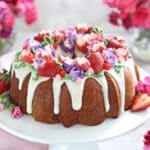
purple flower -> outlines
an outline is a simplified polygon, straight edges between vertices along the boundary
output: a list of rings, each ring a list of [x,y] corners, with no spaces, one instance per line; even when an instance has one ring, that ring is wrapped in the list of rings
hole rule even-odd
[[[75,49],[75,41],[71,39],[67,38],[66,37],[65,41],[62,42],[61,47],[64,52],[69,53],[67,52],[72,53],[73,53]]]
[[[109,63],[112,67],[114,67],[116,63],[116,57],[112,49],[108,50],[110,49],[105,50],[103,51],[104,59],[105,61]]]
[[[22,115],[22,114],[21,110],[19,106],[17,106],[13,108],[12,111],[12,117],[15,119],[17,119],[21,117]]]
[[[65,61],[63,63],[63,67],[65,70],[65,71],[69,73],[74,66],[74,63],[73,62]]]
[[[52,45],[48,45],[44,47],[47,52],[49,53],[52,58],[55,58],[56,57],[55,52],[55,50]]]
[[[75,66],[71,69],[70,73],[69,73],[72,80],[75,81],[80,78],[83,78],[84,77],[84,73],[83,70],[82,70],[79,68]]]
[[[27,49],[31,50],[32,49],[36,50],[42,47],[40,43],[37,41],[31,38],[29,38],[25,41],[24,46],[26,46],[26,50]]]
[[[33,65],[35,68],[39,68],[43,67],[45,63],[45,59],[39,57],[35,57]]]
[[[65,35],[67,39],[68,38],[74,40],[77,38],[77,33],[74,27],[71,27],[67,28],[65,33],[67,34]]]

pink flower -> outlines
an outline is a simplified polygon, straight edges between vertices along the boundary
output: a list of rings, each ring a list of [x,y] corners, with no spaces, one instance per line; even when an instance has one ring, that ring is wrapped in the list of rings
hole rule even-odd
[[[19,106],[17,106],[13,108],[12,111],[12,117],[15,119],[17,119],[21,117],[22,115],[22,114],[21,110]]]
[[[150,10],[148,8],[144,7],[138,7],[136,11],[133,15],[132,17],[132,21],[134,25],[134,26],[139,27],[143,27],[150,26],[150,25],[147,24],[150,22],[150,17],[149,19],[150,15]]]
[[[25,19],[27,24],[32,24],[33,23],[37,20],[38,16],[37,8],[36,7],[35,3],[31,2],[27,2],[25,5],[26,9],[25,14]]]
[[[124,12],[125,13],[134,12],[136,8],[136,6],[139,0],[103,0],[103,2],[111,7],[115,7]]]
[[[118,22],[119,17],[119,13],[118,13],[114,11],[112,11],[109,15],[109,20],[112,24],[117,25],[119,25]]]
[[[130,15],[127,15],[126,18],[125,17],[122,21],[122,24],[125,29],[128,29],[132,27],[133,26],[132,22],[131,17]]]
[[[135,88],[136,88],[137,91],[144,92],[144,86],[142,81],[140,80],[139,80]]]

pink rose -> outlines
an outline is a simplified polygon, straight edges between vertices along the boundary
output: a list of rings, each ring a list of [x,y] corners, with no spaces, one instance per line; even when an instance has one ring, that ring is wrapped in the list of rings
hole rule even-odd
[[[20,107],[17,106],[13,108],[12,111],[12,117],[15,119],[17,119],[21,117],[22,115],[22,113]]]
[[[145,26],[150,27],[150,23],[149,25],[150,21],[150,10],[148,8],[141,6],[143,7],[138,7],[136,11],[132,16],[132,21],[134,26],[139,27],[147,27]]]

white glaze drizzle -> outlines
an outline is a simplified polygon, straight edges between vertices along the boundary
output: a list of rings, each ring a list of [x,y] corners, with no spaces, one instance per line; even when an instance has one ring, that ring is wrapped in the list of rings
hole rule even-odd
[[[72,101],[72,108],[75,110],[80,110],[82,106],[82,96],[84,88],[84,84],[87,78],[88,77],[83,77],[85,78],[81,80],[83,81],[79,84],[70,80],[62,80],[54,79],[53,82],[54,97],[54,113],[57,114],[59,113],[59,98],[62,84],[65,82],[68,88]],[[35,73],[31,68],[27,66],[23,68],[22,67],[17,69],[15,69],[14,65],[19,63],[17,62],[18,63],[13,63],[12,68],[12,72],[15,71],[16,77],[17,78],[19,79],[19,89],[21,90],[23,82],[26,76],[31,72],[31,76],[29,82],[27,98],[27,111],[28,113],[32,113],[32,102],[35,90],[40,83],[49,79],[50,78],[43,77],[39,77],[39,79],[35,81],[32,79],[35,75]],[[120,90],[121,96],[121,112],[125,111],[124,110],[125,98],[125,88],[124,73],[124,69],[122,68],[120,73],[116,73],[114,69],[112,69],[108,71],[114,78],[118,84]],[[100,85],[102,86],[102,90],[104,95],[104,100],[106,111],[107,112],[108,112],[110,107],[109,103],[108,94],[108,88],[107,81],[104,75],[100,77],[96,78],[92,77],[97,80]],[[133,60],[132,60],[125,65],[130,68],[130,69],[133,74],[134,78],[136,78],[134,67],[134,63]]]
[[[110,108],[109,100],[108,95],[108,85],[105,75],[104,77],[104,72],[103,72],[101,77],[97,78],[93,78],[101,85],[104,99],[104,103],[106,112],[108,112]]]
[[[124,73],[124,69],[123,67],[120,71],[120,73],[118,73],[113,69],[115,68],[112,69],[108,71],[114,78],[118,85],[120,91],[120,95],[121,105],[120,112],[124,112],[125,98],[125,84]]]
[[[67,86],[72,100],[72,108],[75,110],[80,110],[82,106],[82,98],[84,86],[84,83],[86,79],[85,77],[84,79],[82,79],[81,83],[77,83],[71,80],[62,80],[54,79],[53,82],[53,90],[56,91],[52,93],[54,93],[54,113],[57,114],[59,113],[59,103],[60,99],[61,87],[63,83],[66,83]]]

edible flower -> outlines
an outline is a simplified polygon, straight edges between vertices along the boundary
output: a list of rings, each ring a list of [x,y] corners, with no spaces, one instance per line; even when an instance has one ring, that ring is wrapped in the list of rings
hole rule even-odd
[[[22,117],[22,115],[23,115],[19,106],[15,106],[12,110],[12,118],[17,119]]]
[[[147,93],[150,97],[150,76],[146,76],[143,81],[139,80],[136,86],[136,90],[143,93]]]
[[[75,66],[71,69],[70,73],[69,73],[72,80],[75,81],[80,78],[83,78],[84,77],[84,73],[83,70],[82,70],[79,68]]]

